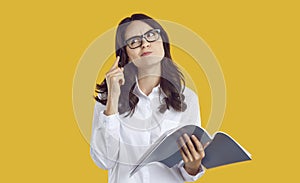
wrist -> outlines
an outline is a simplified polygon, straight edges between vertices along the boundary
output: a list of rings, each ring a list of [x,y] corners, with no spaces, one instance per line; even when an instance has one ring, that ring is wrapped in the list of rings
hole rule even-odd
[[[188,174],[193,175],[193,176],[198,174],[202,169],[201,164],[199,167],[195,168],[191,168],[184,165],[184,168]]]
[[[105,115],[112,115],[116,113],[118,113],[118,99],[115,99],[108,97],[106,105],[106,108],[104,112]]]

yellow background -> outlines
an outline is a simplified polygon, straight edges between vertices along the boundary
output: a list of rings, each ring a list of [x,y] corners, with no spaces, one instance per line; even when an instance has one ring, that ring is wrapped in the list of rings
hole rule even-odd
[[[224,74],[227,90],[227,107],[223,123],[220,130],[227,132],[253,154],[253,161],[211,169],[198,182],[299,182],[298,170],[299,164],[299,94],[299,19],[300,15],[298,1],[260,1],[256,0],[248,1],[229,0],[225,1],[204,1],[200,0],[182,1],[167,0],[157,1],[133,0],[89,1],[19,1],[1,2],[0,8],[1,32],[0,36],[1,52],[0,56],[1,64],[0,78],[1,86],[1,134],[1,154],[0,158],[1,170],[0,182],[107,182],[107,171],[98,169],[89,156],[89,146],[81,134],[74,116],[72,105],[72,83],[77,64],[84,51],[95,38],[114,26],[124,17],[136,12],[143,12],[157,19],[169,20],[186,26],[201,36],[208,44],[218,59]],[[203,117],[208,116],[209,109],[202,109]],[[208,101],[203,104],[209,106]]]

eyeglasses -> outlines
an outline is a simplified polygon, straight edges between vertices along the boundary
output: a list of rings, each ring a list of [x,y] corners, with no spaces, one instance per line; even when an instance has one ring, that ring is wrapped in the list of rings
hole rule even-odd
[[[135,36],[130,38],[125,41],[125,44],[128,45],[129,48],[134,49],[140,47],[142,44],[142,40],[144,37],[146,41],[150,42],[154,42],[158,40],[160,36],[160,29],[153,29],[151,30],[150,30],[144,34],[139,36]]]

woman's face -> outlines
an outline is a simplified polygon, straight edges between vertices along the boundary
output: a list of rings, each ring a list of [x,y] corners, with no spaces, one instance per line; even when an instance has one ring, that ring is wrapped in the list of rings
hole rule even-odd
[[[146,68],[150,67],[154,65],[160,64],[160,62],[163,58],[165,54],[164,51],[162,38],[159,35],[159,39],[153,42],[149,42],[144,38],[142,39],[142,43],[139,47],[132,49],[127,45],[126,48],[127,54],[129,58],[129,61],[131,61],[139,68]],[[128,26],[125,33],[125,40],[127,40],[135,36],[140,36],[144,34],[153,29],[152,27],[142,21],[137,20],[132,22],[128,25]]]

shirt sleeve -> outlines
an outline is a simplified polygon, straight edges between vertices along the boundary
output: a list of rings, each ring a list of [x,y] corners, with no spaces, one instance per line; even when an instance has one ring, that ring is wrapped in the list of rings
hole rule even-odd
[[[191,175],[187,173],[189,172],[186,172],[186,171],[183,166],[184,166],[184,162],[182,159],[178,165],[178,167],[182,176],[184,180],[185,181],[189,182],[193,182],[195,181],[204,175],[205,171],[204,167],[201,165],[202,167],[200,171],[195,175]]]
[[[183,121],[188,124],[193,124],[199,126],[201,126],[201,120],[200,109],[199,100],[197,94],[192,90],[188,88],[186,88],[184,94],[186,98],[187,109],[186,110],[184,113],[184,119]]]
[[[111,169],[115,164],[118,158],[119,150],[120,128],[120,124],[119,113],[107,116],[103,113],[105,109],[105,106],[98,102],[95,103],[94,111],[92,129],[92,134],[90,142],[90,153],[93,160],[98,167],[105,169]]]

